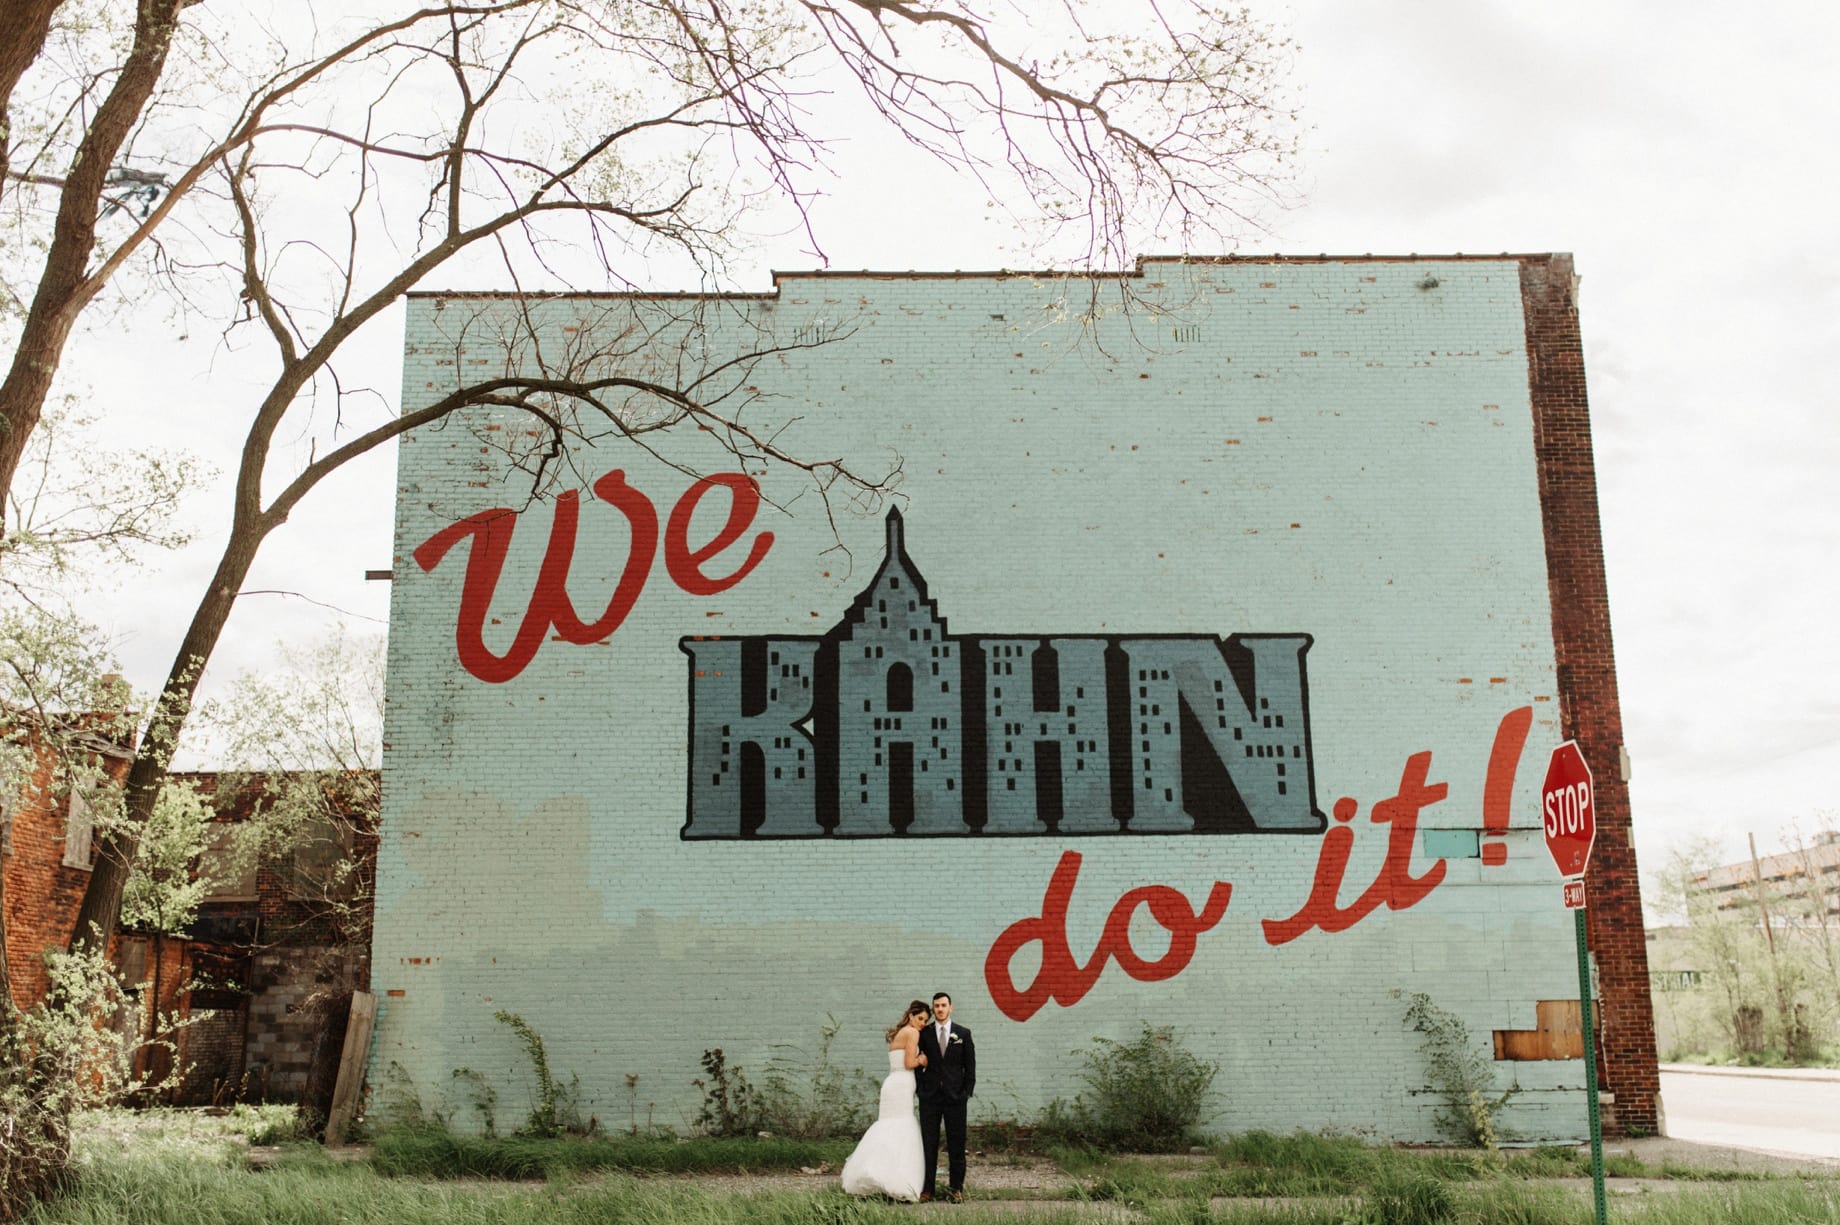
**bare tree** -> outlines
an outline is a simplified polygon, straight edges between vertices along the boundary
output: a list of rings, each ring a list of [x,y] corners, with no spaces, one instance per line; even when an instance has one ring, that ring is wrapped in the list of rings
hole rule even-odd
[[[1090,265],[1122,268],[1139,234],[1181,244],[1236,232],[1286,176],[1285,42],[1245,14],[1195,0],[1061,1],[982,14],[966,0],[481,0],[329,18],[329,5],[281,6],[272,29],[181,0],[139,0],[132,30],[116,31],[127,55],[103,65],[69,6],[30,0],[8,10],[0,78],[5,205],[38,261],[11,276],[19,342],[0,390],[0,498],[8,493],[78,321],[138,259],[182,293],[188,310],[213,311],[232,339],[260,338],[273,366],[268,390],[250,407],[219,561],[144,723],[125,790],[123,819],[101,838],[73,944],[98,949],[116,928],[123,884],[201,678],[261,545],[320,482],[352,460],[460,409],[487,405],[526,416],[536,434],[517,454],[541,497],[578,441],[608,434],[683,464],[670,437],[713,439],[746,466],[793,465],[829,505],[834,489],[874,499],[898,477],[789,449],[752,414],[751,364],[831,337],[758,335],[742,346],[698,344],[709,328],[696,309],[628,317],[610,332],[621,341],[554,350],[512,312],[502,369],[457,369],[453,385],[401,416],[340,374],[355,340],[435,272],[510,288],[627,289],[667,267],[717,288],[749,224],[798,224],[821,260],[823,245],[809,211],[829,154],[812,103],[837,85],[855,90],[890,130],[964,174],[1049,234],[1072,233]],[[160,88],[186,72],[214,86],[204,99]],[[51,55],[65,45],[89,47],[89,58]],[[226,82],[250,81],[234,105]],[[313,438],[304,457],[283,444]]]
[[[331,31],[325,49],[292,58],[264,77],[213,137],[162,154],[162,187],[130,234],[98,251],[68,303],[93,294],[187,207],[191,234],[215,226],[234,253],[215,266],[235,287],[234,329],[252,329],[270,344],[275,378],[252,412],[235,481],[226,547],[142,736],[120,837],[106,839],[81,915],[83,938],[111,931],[134,828],[147,816],[200,676],[260,545],[317,483],[351,459],[465,405],[494,404],[529,413],[558,457],[571,435],[606,430],[649,445],[680,426],[712,434],[755,462],[798,464],[823,492],[839,482],[872,492],[888,479],[786,451],[744,419],[747,362],[810,339],[763,337],[753,348],[640,372],[613,353],[542,353],[528,329],[515,367],[457,384],[433,403],[397,418],[340,380],[337,358],[360,332],[438,269],[513,286],[628,286],[662,257],[717,281],[745,218],[769,202],[810,226],[806,210],[827,146],[805,111],[808,92],[845,79],[905,138],[1017,200],[1053,228],[1074,227],[1094,262],[1119,264],[1137,228],[1182,237],[1240,226],[1248,202],[1276,188],[1284,151],[1277,95],[1285,45],[1247,17],[1196,3],[1142,3],[1127,19],[1077,0],[988,20],[959,0],[770,0],[690,6],[677,1],[502,0],[432,6]],[[36,370],[0,407],[15,439],[32,425],[55,350],[42,344],[18,357]],[[87,209],[81,246],[87,260],[107,191],[71,173],[57,179],[61,211]],[[286,470],[274,447],[282,426],[326,440],[305,465]],[[645,345],[693,344],[697,325],[682,318],[640,325]],[[151,47],[160,24],[210,11],[142,7]],[[35,167],[58,142],[47,133],[32,154]],[[198,240],[197,264],[210,265],[211,243]],[[13,470],[0,446],[0,490]]]
[[[823,258],[806,213],[828,153],[809,106],[818,91],[855,88],[894,133],[975,179],[1020,218],[1079,234],[1094,265],[1121,266],[1137,233],[1184,242],[1234,233],[1286,180],[1285,42],[1245,14],[1196,0],[1058,1],[982,14],[965,0],[636,0],[492,0],[395,8],[379,18],[368,4],[322,30],[313,23],[330,5],[270,17],[298,28],[274,28],[188,0],[138,0],[130,29],[78,0],[17,0],[0,19],[0,195],[26,266],[3,270],[18,337],[0,389],[0,500],[2,504],[79,320],[135,259],[150,256],[165,272],[212,263],[210,233],[240,237],[260,283],[238,285],[246,315],[275,330],[289,370],[263,412],[285,412],[346,338],[430,272],[476,246],[508,261],[515,243],[527,270],[573,288],[620,287],[645,274],[644,255],[670,249],[715,274],[741,212],[770,203],[791,211]],[[263,195],[317,221],[264,248],[252,224]],[[314,301],[278,302],[269,275],[306,272],[323,260]],[[221,97],[238,78],[250,79],[241,105],[226,106],[185,94],[183,81],[204,82]],[[554,226],[572,215],[587,258],[561,261]],[[366,239],[410,258],[376,264]]]
[[[69,104],[87,114],[83,123],[45,123],[41,147],[28,151],[17,148],[21,86],[34,67],[44,63],[44,52],[61,4],[50,0],[18,0],[0,26],[0,144],[0,191],[48,192],[55,202],[33,234],[45,250],[0,391],[0,504],[10,494],[13,478],[51,392],[60,360],[80,317],[138,241],[125,244],[99,263],[95,259],[99,223],[119,182],[117,162],[163,77],[181,11],[194,0],[138,0],[127,52],[112,72],[83,83]],[[55,149],[65,155],[55,172],[45,165]],[[17,165],[21,153],[28,153],[24,169]]]

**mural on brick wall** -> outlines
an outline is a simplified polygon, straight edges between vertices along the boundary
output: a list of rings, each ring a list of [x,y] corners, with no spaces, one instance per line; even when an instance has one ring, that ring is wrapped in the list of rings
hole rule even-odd
[[[888,511],[883,564],[826,634],[680,638],[689,673],[685,840],[1267,833],[1323,835],[1311,889],[1294,914],[1260,920],[1265,944],[1279,947],[1311,932],[1342,933],[1378,911],[1412,908],[1445,880],[1443,858],[1415,873],[1411,865],[1422,812],[1447,798],[1448,785],[1430,780],[1432,752],[1409,756],[1394,795],[1371,805],[1370,822],[1387,827],[1385,857],[1372,883],[1342,902],[1359,802],[1339,797],[1331,821],[1316,809],[1305,662],[1310,634],[953,635],[906,547],[904,516]],[[625,565],[608,607],[591,624],[582,621],[566,589],[580,518],[579,491],[558,495],[534,592],[507,652],[492,653],[483,630],[520,514],[496,507],[442,528],[413,552],[420,568],[433,571],[457,542],[471,541],[454,635],[457,660],[480,681],[513,679],[549,639],[581,646],[609,639],[639,601],[661,548],[653,502],[614,469],[592,485],[597,498],[620,511],[631,532]],[[1051,1002],[1067,1008],[1082,1000],[1112,962],[1137,981],[1158,982],[1180,974],[1229,907],[1233,884],[1218,880],[1198,905],[1160,883],[1128,890],[1112,905],[1097,945],[1083,962],[1072,953],[1065,928],[1083,857],[1066,850],[1051,875],[1038,912],[1007,925],[989,947],[983,973],[993,1001],[1011,1020],[1025,1021]],[[729,472],[697,480],[674,504],[661,546],[669,578],[688,594],[711,595],[740,584],[773,547],[773,534],[761,531],[729,574],[711,577],[702,567],[742,540],[760,508],[759,488],[749,476]],[[1494,837],[1479,848],[1485,866],[1505,864],[1509,805],[1533,710],[1520,706],[1501,717],[1490,758],[1480,826]],[[703,546],[689,543],[690,512],[718,488],[729,496],[725,525]],[[1133,948],[1129,926],[1141,908],[1170,939],[1162,956],[1147,960]],[[1034,977],[1019,985],[1011,965],[1028,945],[1040,946]]]
[[[750,432],[819,469],[773,462],[687,421],[653,452],[612,435],[554,440],[516,411],[489,405],[404,436],[399,464],[375,976],[382,1005],[372,1080],[397,1067],[432,1094],[463,1065],[513,1087],[529,1072],[494,1013],[525,1016],[601,1118],[657,1099],[660,1121],[691,1123],[699,1054],[718,1047],[754,1073],[820,1017],[840,1022],[837,1066],[881,1064],[885,1002],[950,988],[1018,1117],[1076,1091],[1069,1052],[1166,1024],[1235,1075],[1218,1127],[1368,1129],[1384,1139],[1434,1139],[1437,1105],[1400,993],[1425,994],[1505,1052],[1578,990],[1570,927],[1540,839],[1536,761],[1567,735],[1597,736],[1598,760],[1615,760],[1611,658],[1602,604],[1574,604],[1575,583],[1601,582],[1569,263],[1526,259],[1151,261],[1131,287],[1151,311],[1081,313],[1086,282],[1042,275],[785,274],[769,293],[717,299],[429,295],[411,299],[405,349],[405,410],[448,394],[477,370],[534,369],[579,352],[623,374],[717,363]],[[1593,917],[1611,1033],[1642,1035],[1645,976],[1616,925],[1639,923],[1619,781],[1610,778]],[[1520,1087],[1506,1124],[1529,1138],[1568,1137],[1580,1116],[1577,1059],[1542,1056],[1499,1071]],[[701,319],[695,347],[612,351],[611,339],[668,332],[689,309]],[[735,366],[730,355],[815,329],[837,339]],[[1650,1090],[1611,1071],[1620,1107]],[[763,1024],[761,999],[796,1001]]]

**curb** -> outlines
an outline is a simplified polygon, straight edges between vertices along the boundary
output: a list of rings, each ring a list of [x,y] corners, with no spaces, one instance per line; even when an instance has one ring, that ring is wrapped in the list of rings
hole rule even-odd
[[[1661,1073],[1723,1077],[1738,1077],[1769,1080],[1791,1080],[1830,1083],[1840,1083],[1840,1070],[1813,1068],[1759,1068],[1672,1064],[1665,1063],[1657,1065]]]

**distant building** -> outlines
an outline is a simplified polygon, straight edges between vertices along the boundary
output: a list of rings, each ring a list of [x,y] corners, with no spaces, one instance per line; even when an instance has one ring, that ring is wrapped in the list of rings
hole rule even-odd
[[[1757,883],[1761,872],[1763,905],[1792,901],[1804,906],[1818,901],[1827,915],[1840,919],[1840,831],[1821,831],[1805,848],[1726,864],[1696,875],[1688,885],[1691,893],[1711,897],[1720,911],[1755,907],[1759,898]],[[1782,925],[1788,915],[1772,912],[1772,925]]]

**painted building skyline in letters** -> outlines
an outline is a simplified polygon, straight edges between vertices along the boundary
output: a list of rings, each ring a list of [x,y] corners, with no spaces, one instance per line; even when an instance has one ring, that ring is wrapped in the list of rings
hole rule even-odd
[[[1305,661],[1310,634],[1160,635],[953,635],[905,546],[903,517],[889,510],[884,562],[834,627],[822,636],[685,637],[690,683],[686,839],[1141,833],[1320,833],[1328,823],[1315,804]]]

